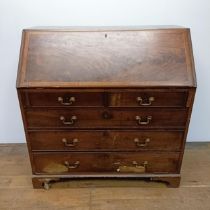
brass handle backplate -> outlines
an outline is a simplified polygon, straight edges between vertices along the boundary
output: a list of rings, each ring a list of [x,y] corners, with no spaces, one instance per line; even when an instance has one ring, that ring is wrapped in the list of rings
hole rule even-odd
[[[65,161],[64,164],[68,169],[75,169],[79,167],[80,163],[79,161],[74,162],[76,163],[70,164],[69,161]]]
[[[58,97],[58,101],[63,105],[68,106],[72,105],[76,100],[75,97],[68,97],[64,98],[62,97]]]
[[[142,142],[137,138],[135,138],[134,141],[137,147],[146,147],[150,141],[150,138],[146,138],[144,141],[144,143],[140,143]]]
[[[114,163],[114,165],[118,165],[117,169],[115,170],[118,172],[123,172],[127,173],[131,172],[136,173],[145,173],[147,168],[148,162],[149,161],[145,161],[141,164],[140,164],[136,161],[132,161],[132,164],[130,165],[121,165],[121,163],[119,162]]]
[[[72,116],[70,119],[70,121],[66,121],[66,120],[64,116],[60,116],[60,119],[64,125],[72,125],[76,122],[77,118],[76,116]]]
[[[132,161],[132,164],[137,168],[143,168],[141,167],[146,168],[147,164],[148,166],[148,161],[144,161],[142,164],[138,164],[138,162],[136,161]]]
[[[140,116],[136,116],[137,123],[140,125],[147,125],[151,122],[152,118],[152,116],[148,116],[146,117],[146,121],[142,120],[142,117]]]
[[[70,144],[65,137],[64,139],[63,137],[62,141],[66,147],[75,147],[79,141],[79,140],[75,138],[75,140],[74,138]]]
[[[139,105],[142,106],[148,106],[152,105],[152,102],[156,100],[155,99],[154,97],[149,97],[148,100],[141,99],[143,98],[141,97],[137,97],[136,99]],[[144,102],[144,101],[148,101],[149,102]]]

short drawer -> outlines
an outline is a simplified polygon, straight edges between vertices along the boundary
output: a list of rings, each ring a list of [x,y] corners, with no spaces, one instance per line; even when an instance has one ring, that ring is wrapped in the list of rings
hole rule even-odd
[[[180,131],[134,131],[130,130],[124,131],[114,131],[110,130],[98,131],[90,131],[84,130],[82,131],[29,131],[28,134],[32,151],[96,151],[134,151],[143,150],[176,151],[180,151],[183,139],[184,132]]]
[[[150,91],[146,91],[126,92],[110,93],[109,96],[109,106],[112,107],[185,107],[186,105],[187,100],[188,96],[188,92],[186,91],[175,92],[163,91]]]
[[[33,153],[33,159],[35,167],[34,173],[39,174],[59,174],[78,173],[82,172],[89,173],[100,172],[133,173],[174,173],[178,171],[178,167],[179,153],[155,153],[149,152],[133,153],[124,153],[120,152],[116,153],[93,153],[89,152],[87,153],[73,152],[71,153]]]
[[[41,110],[34,109],[26,110],[26,114],[27,124],[29,129],[36,128],[41,128],[39,129],[47,128],[51,129],[59,128],[63,128],[67,129],[74,128],[125,128],[127,127],[132,128],[162,128],[160,127],[169,128],[184,128],[186,123],[187,117],[187,110],[183,109],[153,109],[144,108],[140,109],[99,109],[101,108],[94,109],[88,108],[82,109],[78,109],[56,109],[39,109]]]
[[[25,106],[34,107],[84,107],[82,106],[89,107],[99,107],[103,106],[103,93],[95,92],[71,92],[67,90],[65,91],[27,91],[22,93],[22,96],[24,103]]]

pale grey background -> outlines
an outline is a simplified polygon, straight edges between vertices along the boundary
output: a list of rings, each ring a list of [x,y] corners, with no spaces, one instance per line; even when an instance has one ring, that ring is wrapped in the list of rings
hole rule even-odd
[[[84,25],[157,25],[181,25],[191,28],[192,37],[195,61],[197,72],[198,86],[194,109],[188,137],[188,141],[210,141],[210,129],[209,125],[210,115],[209,109],[210,105],[210,19],[210,0],[204,0],[146,0],[73,0],[0,0],[0,66],[1,70],[0,85],[0,143],[19,142],[25,142],[25,140],[15,86],[18,61],[21,32],[23,28],[34,26],[53,25],[64,26],[73,25],[77,26]]]

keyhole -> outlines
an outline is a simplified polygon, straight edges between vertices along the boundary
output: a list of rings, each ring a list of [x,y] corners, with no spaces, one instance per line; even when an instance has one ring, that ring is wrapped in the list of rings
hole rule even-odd
[[[107,34],[105,34],[105,38],[107,38]]]
[[[104,111],[102,115],[104,119],[111,119],[112,117],[112,116],[109,112],[105,111]]]

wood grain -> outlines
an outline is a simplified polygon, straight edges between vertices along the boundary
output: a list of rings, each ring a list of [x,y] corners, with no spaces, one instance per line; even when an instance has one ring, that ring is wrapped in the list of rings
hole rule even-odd
[[[144,152],[138,153],[121,152],[115,153],[114,152],[100,153],[99,152],[95,153],[88,152],[84,153],[80,152],[74,153],[33,153],[33,157],[35,166],[34,174],[39,174],[50,175],[79,173],[82,172],[88,174],[100,172],[105,173],[107,172],[119,174],[124,173],[160,173],[179,173],[178,168],[177,161],[179,157],[179,153]],[[146,160],[147,164],[143,172],[141,167]],[[71,168],[69,168],[64,164],[67,160],[71,166]],[[124,171],[120,170],[118,173],[117,169],[121,167],[126,167]],[[137,165],[132,165],[135,160]],[[75,165],[77,161],[80,165]],[[140,166],[140,172],[138,169]]]
[[[122,130],[121,131],[115,130],[99,130],[91,132],[87,130],[71,131],[50,131],[44,130],[42,131],[38,130],[28,131],[29,139],[31,145],[32,151],[96,151],[138,151],[142,150],[171,151],[180,151],[182,143],[183,135],[183,131],[164,131],[166,130],[158,131],[155,130],[151,131],[144,131]],[[68,144],[73,144],[75,138],[79,141],[71,146],[66,145],[63,141],[65,138]],[[138,139],[138,142],[135,140]],[[149,139],[149,142],[146,140]]]
[[[69,30],[65,31],[24,30],[25,37],[25,41],[20,64],[19,71],[22,76],[18,78],[17,87],[58,87],[62,86],[71,87],[109,87],[136,86],[140,87],[147,86],[195,86],[195,81],[192,57],[190,49],[189,30],[183,28],[168,30],[164,29],[152,30],[122,30],[118,29],[105,31],[91,31],[91,27],[89,31],[78,32]],[[21,60],[27,57],[27,59]]]
[[[109,128],[113,129],[114,128],[144,128],[177,128],[182,129],[184,128],[188,112],[184,109],[151,109],[149,108],[133,109],[118,108],[114,109],[94,108],[76,109],[69,109],[71,110],[63,109],[30,109],[26,110],[27,123],[28,129],[34,129],[38,128],[41,129],[46,128],[50,129],[61,128],[59,129],[66,128],[64,129],[78,128],[82,129],[87,128],[97,129]],[[151,122],[145,125],[140,125],[136,119],[136,116],[140,116],[143,122],[146,121],[148,116],[152,117]],[[60,116],[63,116],[65,119],[65,123],[71,121],[71,116],[76,116],[78,120],[75,120],[73,124],[69,125],[64,124],[62,120],[60,120]]]
[[[39,175],[33,176],[33,186],[39,188],[43,186],[48,187],[50,182],[56,182],[60,179],[96,177],[145,178],[166,182],[172,187],[178,187],[180,180],[180,170],[196,87],[196,81],[191,42],[189,28],[168,28],[150,29],[117,27],[100,29],[84,28],[78,30],[74,28],[66,29],[40,29],[24,30],[20,54],[19,69],[17,79],[17,87],[31,164],[33,173],[45,173],[46,177]],[[79,137],[72,139],[70,133],[67,138],[61,137],[66,131],[78,133]],[[148,150],[139,150],[133,148],[139,144],[145,145],[149,143]],[[75,144],[81,145],[81,150],[65,150],[63,146],[75,147]],[[144,142],[140,139],[134,138],[132,134],[133,131],[141,133],[140,137],[144,138]],[[78,173],[72,173],[65,168],[70,169],[75,168]],[[151,134],[152,140],[145,137],[146,132]],[[115,146],[115,140],[126,143]],[[109,135],[99,132],[109,131],[114,132]],[[86,137],[80,132],[84,130],[88,131]],[[118,133],[129,130],[125,136]],[[62,145],[57,141],[57,137],[62,139]],[[120,165],[114,168],[115,161]],[[117,170],[124,173],[113,173]],[[100,143],[102,140],[108,143]],[[163,131],[164,135],[159,134]]]
[[[187,106],[188,92],[187,90],[174,89],[169,92],[168,89],[163,89],[159,90],[154,88],[151,90],[145,90],[141,89],[133,90],[132,89],[128,90],[124,89],[114,90],[105,89],[107,90],[88,90],[92,92],[80,90],[76,92],[72,92],[75,90],[65,89],[60,90],[56,89],[32,90],[28,90],[22,91],[22,99],[25,107],[73,107],[100,107],[104,106],[115,107],[143,107],[147,106],[152,107],[183,107],[183,108]],[[72,96],[76,100],[70,104],[64,104],[61,102],[67,103]],[[153,100],[150,105],[147,105],[152,96]],[[140,97],[142,99],[142,103],[137,100]],[[62,102],[58,100],[60,97],[64,100]]]

